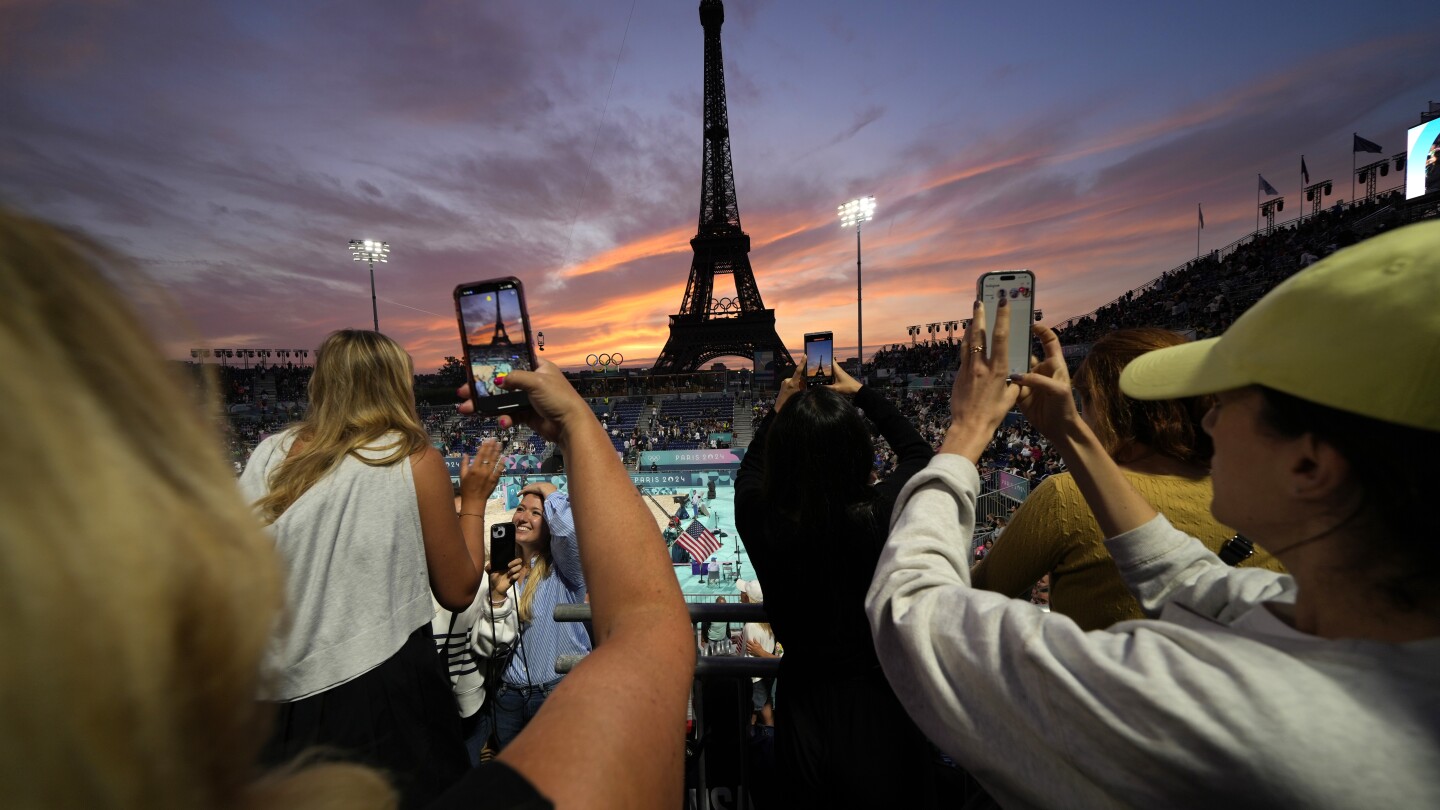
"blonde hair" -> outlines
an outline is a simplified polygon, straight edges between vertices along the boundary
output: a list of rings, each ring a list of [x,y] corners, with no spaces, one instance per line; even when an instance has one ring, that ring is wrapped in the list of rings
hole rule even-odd
[[[296,439],[304,443],[279,464],[271,475],[267,494],[256,503],[263,522],[272,523],[349,454],[371,466],[388,466],[408,458],[430,444],[415,408],[411,360],[399,345],[381,333],[365,330],[342,330],[330,334],[318,349],[315,370],[309,386],[310,407],[306,417],[298,427]],[[388,452],[383,458],[371,459],[356,451],[367,447]],[[378,444],[391,431],[401,434],[393,442]]]
[[[260,660],[283,598],[275,549],[238,492],[215,429],[116,290],[101,270],[126,270],[114,255],[86,240],[0,210],[0,440],[0,636],[7,646],[0,667],[0,779],[8,806],[185,808],[258,805],[282,797],[309,797],[352,806],[390,806],[394,798],[378,774],[353,766],[318,766],[257,780],[256,755],[269,730],[271,711],[257,700]]]
[[[517,615],[521,622],[527,624],[532,620],[534,600],[538,584],[550,575],[553,564],[548,544],[550,533],[548,519],[542,526],[544,547],[532,561],[525,577],[523,592],[520,596],[517,607]],[[534,493],[527,495],[521,495],[522,504],[525,497],[540,497],[543,503],[544,498]]]
[[[533,615],[533,604],[538,584],[550,575],[552,566],[549,551],[541,551],[532,563],[524,579],[524,588],[518,604],[518,616],[521,622],[527,624],[531,622]]]

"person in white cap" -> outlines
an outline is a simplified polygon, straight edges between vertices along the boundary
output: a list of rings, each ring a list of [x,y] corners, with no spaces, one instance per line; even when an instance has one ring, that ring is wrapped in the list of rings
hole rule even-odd
[[[740,647],[742,655],[748,657],[777,657],[776,639],[770,623],[746,623],[742,630]],[[761,724],[768,726],[774,726],[773,701],[774,678],[752,677],[752,725],[757,715]],[[761,585],[758,580],[737,579],[736,584],[742,603],[762,603],[764,599]]]
[[[1120,377],[1123,392],[1138,399],[1217,395],[1203,426],[1213,438],[1214,516],[1270,550],[1290,572],[1230,568],[1199,542],[1175,529],[1133,489],[1076,412],[1060,346],[1052,331],[1037,326],[1045,357],[1029,374],[1009,376],[1004,361],[1009,318],[998,318],[989,362],[978,302],[952,395],[953,422],[937,457],[905,487],[866,602],[875,642],[887,675],[915,722],[1006,806],[1149,807],[1440,807],[1440,592],[1432,584],[1440,559],[1430,495],[1435,479],[1427,464],[1393,465],[1397,449],[1424,460],[1440,459],[1440,223],[1425,223],[1379,236],[1313,265],[1275,288],[1218,338],[1158,350],[1133,360]],[[978,480],[974,464],[1006,412],[1016,402],[1063,456],[1105,535],[1115,564],[1149,617],[1086,633],[1066,617],[971,587],[965,541],[973,526]]]

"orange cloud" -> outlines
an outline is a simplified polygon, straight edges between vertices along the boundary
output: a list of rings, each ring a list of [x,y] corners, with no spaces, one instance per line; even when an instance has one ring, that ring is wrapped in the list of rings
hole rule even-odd
[[[622,244],[561,270],[559,274],[563,279],[571,279],[615,269],[643,259],[682,253],[689,250],[688,240],[693,234],[685,229],[674,229],[666,232],[651,234],[636,241]]]

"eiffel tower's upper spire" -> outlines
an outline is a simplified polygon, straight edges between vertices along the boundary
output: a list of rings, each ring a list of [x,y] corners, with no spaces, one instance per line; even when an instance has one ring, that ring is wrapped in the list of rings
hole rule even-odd
[[[722,0],[701,0],[699,14],[704,33],[704,133],[699,235],[735,234],[741,232],[731,155],[721,39],[721,27],[725,19]]]

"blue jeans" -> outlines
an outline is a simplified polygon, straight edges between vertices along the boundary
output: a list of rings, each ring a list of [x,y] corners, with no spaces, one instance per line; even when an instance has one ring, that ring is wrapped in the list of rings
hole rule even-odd
[[[496,735],[502,749],[514,739],[535,715],[551,692],[559,685],[561,678],[532,687],[528,686],[515,687],[509,684],[501,684],[495,699],[495,721]]]

